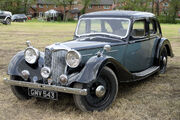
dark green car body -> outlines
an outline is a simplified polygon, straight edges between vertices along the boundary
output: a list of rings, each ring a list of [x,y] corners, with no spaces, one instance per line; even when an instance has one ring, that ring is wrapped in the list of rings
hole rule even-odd
[[[86,36],[77,36],[75,33],[74,40],[63,43],[57,43],[47,47],[46,48],[52,49],[61,48],[62,46],[66,46],[70,48],[78,51],[82,56],[82,60],[79,67],[71,69],[70,67],[68,70],[70,74],[77,71],[79,72],[77,76],[78,79],[74,79],[74,80],[67,84],[69,86],[72,82],[76,82],[87,83],[93,80],[96,76],[103,65],[107,64],[114,70],[118,77],[121,82],[127,82],[142,79],[158,71],[159,69],[154,70],[144,73],[144,75],[139,76],[135,73],[140,73],[154,66],[158,66],[159,62],[159,54],[160,50],[164,45],[166,48],[169,56],[173,57],[172,49],[170,43],[168,39],[162,37],[162,34],[159,22],[153,14],[141,12],[124,11],[118,12],[120,11],[111,11],[107,12],[101,12],[91,13],[81,16],[80,19],[97,18],[108,18],[106,17],[113,18],[126,18],[130,20],[130,24],[128,33],[125,38],[120,38],[112,36],[98,34]],[[25,62],[23,53],[20,54],[13,58],[15,59],[20,56],[25,65],[23,67],[18,65],[20,61],[17,63],[12,59],[11,63],[14,63],[9,65],[8,72],[9,75],[21,75],[21,71],[27,67],[30,72],[32,68]],[[145,26],[144,25],[145,34],[144,36],[134,37],[132,36],[133,30],[133,26],[136,21],[143,21]],[[38,75],[40,80],[42,78],[39,71],[44,65],[44,61],[46,61],[44,57],[44,53],[42,53],[39,62],[40,66],[35,69],[33,69],[33,73],[37,70]],[[111,51],[107,52],[105,51],[101,57],[97,57],[97,52],[102,52],[105,45],[111,45]],[[151,34],[149,27],[151,21],[153,25],[154,34]],[[89,68],[87,63],[93,59],[94,65],[93,63]],[[103,58],[99,61],[96,59]],[[97,72],[92,72],[96,70]],[[46,57],[46,52],[45,55]]]
[[[171,45],[168,39],[162,37],[162,34],[160,25],[154,14],[145,12],[129,11],[108,11],[104,12],[89,13],[81,16],[76,29],[73,40],[62,43],[56,43],[45,48],[45,52],[40,52],[27,42],[28,48],[24,51],[17,53],[12,59],[8,67],[8,74],[12,80],[4,79],[5,84],[11,85],[12,91],[17,98],[22,99],[29,99],[32,97],[41,97],[49,99],[57,99],[55,93],[60,92],[73,94],[73,96],[76,106],[83,111],[92,111],[96,110],[99,111],[108,108],[115,99],[118,92],[118,84],[122,82],[129,82],[141,80],[155,73],[164,73],[166,70],[168,56],[173,57]],[[29,49],[28,58],[32,60],[31,56],[37,59],[32,63],[26,59],[27,52]],[[91,26],[95,22],[94,27]]]

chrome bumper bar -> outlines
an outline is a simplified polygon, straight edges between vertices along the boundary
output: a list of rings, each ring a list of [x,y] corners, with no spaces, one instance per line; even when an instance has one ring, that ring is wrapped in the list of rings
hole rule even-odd
[[[73,88],[60,86],[50,85],[44,84],[34,83],[21,81],[13,80],[9,80],[6,78],[4,78],[4,82],[6,85],[10,85],[23,87],[34,88],[47,90],[60,92],[73,94],[82,95],[87,95],[87,89],[83,89]]]

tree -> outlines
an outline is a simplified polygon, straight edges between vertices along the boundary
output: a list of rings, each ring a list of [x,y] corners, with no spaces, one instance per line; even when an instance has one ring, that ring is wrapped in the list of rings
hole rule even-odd
[[[154,13],[154,6],[155,0],[152,0],[152,7],[151,12]]]
[[[82,3],[83,7],[81,11],[81,14],[85,14],[88,7],[92,2],[94,3],[98,3],[100,1],[98,0],[81,0],[81,5]]]
[[[160,8],[159,10],[160,5],[160,1],[159,0],[155,0],[156,10],[156,15],[159,16],[160,14]]]
[[[170,2],[169,11],[169,15],[172,20],[173,23],[177,23],[176,22],[177,13],[180,8],[180,0],[171,0]]]
[[[24,6],[24,13],[27,14],[29,13],[27,13],[29,8],[31,8],[29,7],[37,1],[35,0],[23,0],[22,2],[22,6]]]
[[[70,10],[73,4],[74,0],[54,0],[55,4],[59,6],[63,6],[63,21],[66,21],[68,19],[66,17],[67,7],[70,6]]]
[[[19,0],[0,0],[0,9],[8,11],[11,11],[12,13],[16,13],[20,11],[21,3],[23,1]]]
[[[37,1],[35,0],[0,0],[0,9],[10,11],[13,13],[27,13],[28,10],[30,6],[31,5],[35,2]],[[23,10],[25,11],[22,11]]]
[[[141,11],[150,11],[148,10],[149,6],[149,3],[152,1],[150,0],[117,0],[118,4],[120,4],[119,10],[120,9],[128,10]]]
[[[82,3],[80,3],[84,6],[83,7],[81,11],[82,14],[85,14],[86,12],[86,10],[89,5],[91,0],[82,0]]]

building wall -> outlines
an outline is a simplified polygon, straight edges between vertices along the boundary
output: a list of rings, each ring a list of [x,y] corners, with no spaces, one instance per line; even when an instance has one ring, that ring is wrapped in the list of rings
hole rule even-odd
[[[90,5],[86,10],[87,13],[91,12],[100,11],[106,11],[113,10],[113,5]]]
[[[36,14],[37,18],[39,15],[39,17],[43,17],[44,13],[45,12],[49,10],[53,9],[57,11],[62,13],[63,11],[63,7],[62,6],[48,5],[42,4],[44,5],[40,4],[42,5],[39,4],[37,4],[32,7],[34,8],[30,8],[29,11],[29,12],[31,15]]]

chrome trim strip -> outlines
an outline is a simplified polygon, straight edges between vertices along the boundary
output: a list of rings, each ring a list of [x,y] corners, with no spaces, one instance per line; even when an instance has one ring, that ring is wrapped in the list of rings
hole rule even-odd
[[[79,37],[89,35],[95,34],[93,35],[98,34],[102,34],[109,35],[113,37],[117,37],[121,39],[126,38],[128,35],[130,31],[131,20],[128,18],[116,18],[110,17],[112,18],[104,17],[97,17],[93,18],[81,18],[78,22],[77,27],[76,25],[75,35]],[[113,34],[103,33],[90,33],[79,35],[77,34],[80,23],[81,19],[82,21],[84,19],[117,19],[128,20],[129,22],[129,23],[126,35],[125,36],[121,36]]]
[[[81,95],[85,95],[83,96],[87,95],[87,89],[83,89],[73,88],[60,86],[50,85],[44,84],[34,83],[21,81],[13,80],[8,80],[7,78],[3,78],[5,79],[3,80],[4,84],[9,85],[19,86],[23,87],[34,88],[47,90],[60,92],[74,94]]]
[[[118,52],[118,50],[112,50],[106,53]]]
[[[94,54],[85,54],[83,55],[82,56],[82,57],[91,56]]]

